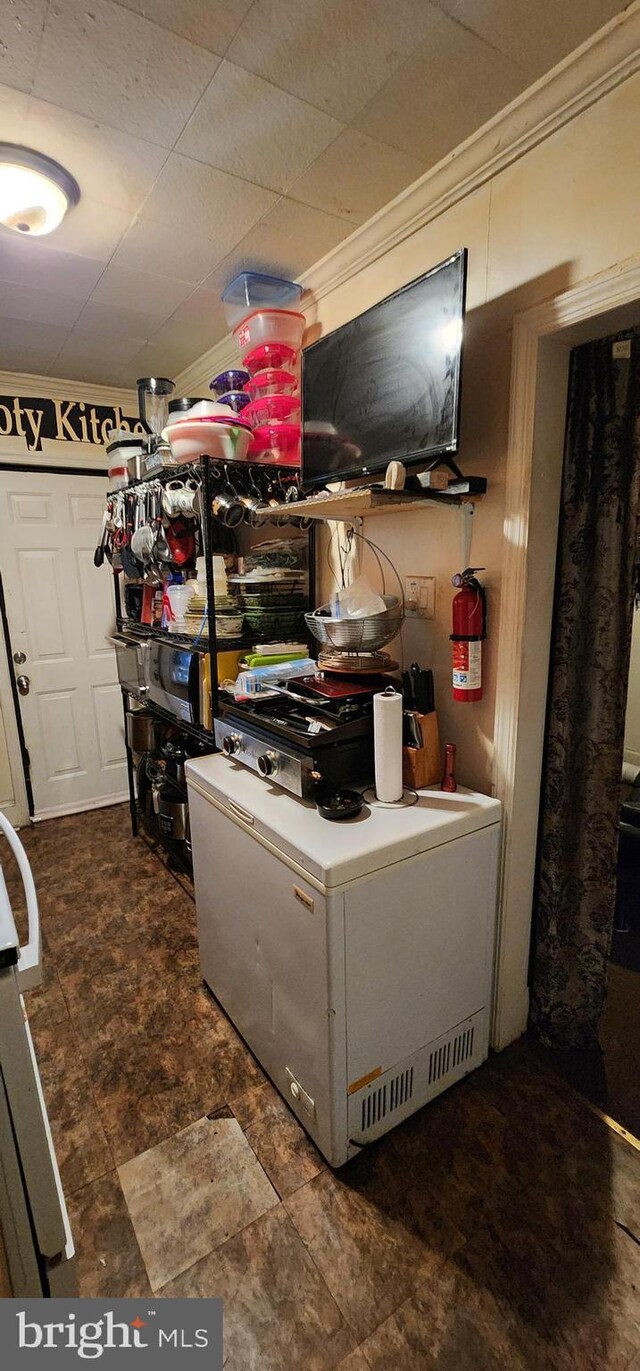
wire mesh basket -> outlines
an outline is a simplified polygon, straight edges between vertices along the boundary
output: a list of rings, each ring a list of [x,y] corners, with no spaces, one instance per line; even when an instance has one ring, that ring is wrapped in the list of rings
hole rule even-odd
[[[362,617],[334,617],[329,614],[329,605],[321,606],[318,610],[305,614],[306,624],[317,641],[324,646],[351,653],[371,653],[389,643],[399,633],[404,617],[404,605],[398,596],[383,595],[386,609],[378,614]]]

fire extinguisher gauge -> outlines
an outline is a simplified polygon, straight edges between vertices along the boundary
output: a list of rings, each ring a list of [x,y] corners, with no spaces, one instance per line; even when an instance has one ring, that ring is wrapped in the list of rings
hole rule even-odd
[[[484,566],[479,568],[466,568],[463,572],[454,574],[452,578],[452,585],[456,588],[470,585],[473,581],[477,573],[485,570]]]

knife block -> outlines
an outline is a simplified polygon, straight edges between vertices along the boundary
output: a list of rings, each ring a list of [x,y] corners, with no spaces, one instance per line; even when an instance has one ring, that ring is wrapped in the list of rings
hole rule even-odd
[[[434,711],[428,714],[421,714],[417,716],[421,728],[423,743],[421,748],[403,747],[403,782],[405,786],[416,789],[433,786],[440,783],[442,776],[442,760],[439,736],[437,713]]]

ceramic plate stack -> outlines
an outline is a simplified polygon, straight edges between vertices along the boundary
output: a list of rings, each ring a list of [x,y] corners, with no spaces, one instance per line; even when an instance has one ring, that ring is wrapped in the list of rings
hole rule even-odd
[[[299,357],[305,325],[304,315],[295,309],[303,289],[291,281],[244,271],[228,285],[222,295],[227,321],[231,327],[245,367],[242,395],[242,417],[251,424],[253,435],[248,455],[250,460],[300,467],[300,434]],[[219,395],[217,383],[224,379],[220,376],[211,385]],[[244,404],[245,394],[250,403]]]
[[[244,571],[229,577],[230,585],[241,599],[244,616],[253,634],[261,641],[273,639],[286,642],[306,636],[304,615],[308,603],[307,544],[305,539],[268,540],[254,547],[244,560]]]

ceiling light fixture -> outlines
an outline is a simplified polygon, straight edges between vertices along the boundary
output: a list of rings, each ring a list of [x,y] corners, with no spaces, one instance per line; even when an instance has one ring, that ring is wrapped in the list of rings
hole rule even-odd
[[[44,154],[22,146],[8,143],[0,143],[0,224],[23,235],[38,236],[50,233],[58,227],[68,210],[80,200],[80,189],[74,177],[62,166]]]

